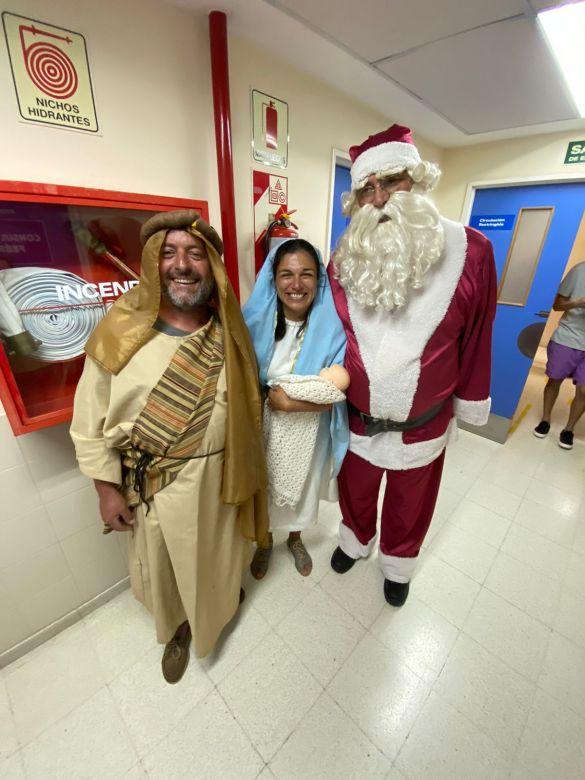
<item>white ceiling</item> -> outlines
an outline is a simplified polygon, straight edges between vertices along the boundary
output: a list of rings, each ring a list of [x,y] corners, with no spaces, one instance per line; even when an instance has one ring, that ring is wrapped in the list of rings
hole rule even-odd
[[[585,119],[580,119],[536,22],[536,11],[561,4],[567,0],[219,0],[215,7],[210,0],[167,0],[202,14],[221,9],[228,15],[228,34],[242,36],[265,50],[277,53],[282,59],[415,130],[441,146],[454,146],[540,133],[585,128]]]

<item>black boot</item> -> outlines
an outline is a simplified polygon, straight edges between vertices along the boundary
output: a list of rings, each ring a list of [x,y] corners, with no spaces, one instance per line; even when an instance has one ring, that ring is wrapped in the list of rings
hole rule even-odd
[[[409,589],[409,583],[399,583],[386,579],[384,580],[384,595],[387,602],[392,606],[399,607],[403,605],[408,597]]]
[[[331,559],[331,566],[336,573],[343,574],[350,570],[356,562],[356,560],[347,555],[340,547],[337,547],[333,553]]]

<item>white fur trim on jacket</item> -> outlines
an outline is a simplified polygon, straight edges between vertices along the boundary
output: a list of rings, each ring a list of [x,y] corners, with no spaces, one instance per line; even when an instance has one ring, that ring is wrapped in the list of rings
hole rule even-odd
[[[352,530],[341,521],[339,528],[339,546],[345,554],[354,559],[365,558],[369,556],[376,541],[376,535],[365,545],[361,544]]]
[[[422,161],[416,147],[412,144],[396,141],[386,143],[367,149],[356,159],[351,168],[352,189],[356,189],[370,175],[388,171],[393,169],[397,170],[412,169]]]
[[[452,418],[446,431],[442,436],[424,441],[407,444],[402,441],[402,433],[394,432],[381,433],[371,437],[363,436],[350,432],[349,450],[370,463],[380,468],[391,470],[405,470],[425,466],[433,462],[443,451],[447,445],[456,441],[458,436],[456,421]]]
[[[463,225],[442,218],[445,240],[445,245],[441,258],[430,270],[422,289],[410,291],[411,297],[403,308],[391,312],[361,307],[348,295],[348,310],[363,362],[369,380],[370,400],[370,414],[375,417],[403,422],[408,418],[419,381],[422,354],[428,342],[445,316],[455,292],[465,264],[467,245],[467,237]]]
[[[399,583],[408,583],[412,577],[418,561],[418,557],[401,557],[384,554],[380,549],[378,556],[380,567],[386,579]]]
[[[456,417],[468,424],[479,426],[485,425],[488,421],[491,405],[491,398],[475,401],[465,400],[454,396],[454,410]]]

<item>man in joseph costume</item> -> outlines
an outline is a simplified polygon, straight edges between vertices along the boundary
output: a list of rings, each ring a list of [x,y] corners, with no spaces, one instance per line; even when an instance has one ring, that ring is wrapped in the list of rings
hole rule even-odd
[[[168,682],[178,682],[187,666],[192,635],[197,657],[210,653],[224,627],[234,615],[243,596],[241,577],[250,560],[250,541],[262,542],[267,535],[266,475],[261,436],[261,406],[254,352],[236,299],[220,257],[224,247],[217,233],[194,210],[156,214],[140,230],[143,247],[140,284],[120,298],[100,323],[86,345],[87,360],[76,393],[71,431],[81,471],[95,481],[105,531],[129,531],[129,566],[133,594],[154,616],[158,641],[166,645],[162,661],[163,675]]]

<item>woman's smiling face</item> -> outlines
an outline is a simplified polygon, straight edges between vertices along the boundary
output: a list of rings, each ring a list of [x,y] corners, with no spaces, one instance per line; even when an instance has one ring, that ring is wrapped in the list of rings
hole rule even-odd
[[[285,254],[278,264],[275,275],[276,292],[283,305],[284,314],[286,319],[301,322],[305,320],[310,307],[316,295],[318,270],[316,266],[314,258],[305,251],[300,250],[292,253]]]

